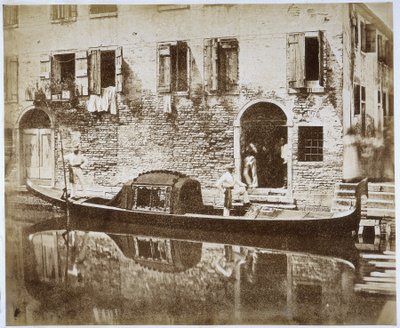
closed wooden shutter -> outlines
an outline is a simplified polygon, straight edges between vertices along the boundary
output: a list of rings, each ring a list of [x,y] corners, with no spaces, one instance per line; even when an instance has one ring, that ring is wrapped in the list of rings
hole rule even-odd
[[[325,52],[324,41],[324,35],[322,31],[319,31],[318,35],[319,45],[319,85],[322,86],[324,85],[324,61],[325,55],[324,57]]]
[[[160,45],[158,49],[158,56],[159,54],[158,62],[159,66],[158,75],[158,92],[171,92],[171,49],[170,45]]]
[[[91,50],[89,56],[89,90],[90,94],[94,94],[101,95],[101,51],[98,49],[94,49],[96,50]]]
[[[13,102],[18,100],[18,58],[16,57],[8,57],[6,58],[5,69],[5,100],[8,101],[13,101]]]
[[[365,26],[364,22],[360,22],[361,41],[361,51],[366,51],[366,33]]]
[[[226,91],[230,91],[235,90],[238,84],[238,72],[239,74],[238,66],[238,44],[237,40],[224,40],[220,42],[220,50],[218,54],[219,60],[219,83],[222,83],[221,89]]]
[[[115,76],[116,82],[116,91],[118,92],[122,92],[123,90],[123,58],[122,47],[118,47],[115,52],[115,70],[116,78]]]
[[[393,52],[392,43],[390,41],[386,41],[385,44],[385,62],[388,66],[392,67],[393,65]]]
[[[292,33],[288,34],[287,41],[287,72],[288,86],[291,88],[303,88],[305,85],[305,37],[304,33]]]
[[[76,88],[78,91],[78,95],[87,96],[88,94],[88,64],[87,51],[79,51],[75,53],[75,78]]]
[[[367,24],[366,27],[366,52],[375,52],[376,50],[376,29],[374,25],[372,24]]]

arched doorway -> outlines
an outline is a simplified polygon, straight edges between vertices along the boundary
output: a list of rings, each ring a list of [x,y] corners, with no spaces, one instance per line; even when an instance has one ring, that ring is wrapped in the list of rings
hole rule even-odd
[[[256,149],[256,158],[257,168],[258,188],[287,188],[288,173],[287,164],[282,160],[281,153],[281,146],[287,143],[288,137],[287,118],[285,112],[278,106],[269,102],[259,102],[252,105],[245,110],[240,119],[240,160],[242,169],[246,157],[251,152],[251,148]]]
[[[19,148],[19,182],[24,184],[27,178],[36,183],[44,185],[52,185],[54,180],[54,165],[53,128],[49,115],[43,110],[37,108],[33,108],[28,110],[20,117],[18,126]]]

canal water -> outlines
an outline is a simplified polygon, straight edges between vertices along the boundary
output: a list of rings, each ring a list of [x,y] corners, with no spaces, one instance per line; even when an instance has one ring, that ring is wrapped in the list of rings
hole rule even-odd
[[[313,236],[308,238],[261,236],[185,232],[110,222],[105,218],[88,222],[85,218],[72,218],[68,230],[62,213],[49,210],[15,209],[8,215],[6,225],[6,283],[7,325],[72,325],[105,324],[119,325],[138,324],[286,324],[375,325],[396,324],[395,301],[395,242],[365,237],[362,244],[357,238],[334,240],[320,239]]]

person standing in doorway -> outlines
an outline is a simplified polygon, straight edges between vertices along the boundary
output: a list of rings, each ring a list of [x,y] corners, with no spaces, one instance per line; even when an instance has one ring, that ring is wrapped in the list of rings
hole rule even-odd
[[[217,188],[224,194],[224,207],[223,216],[229,216],[232,208],[232,200],[234,196],[238,195],[242,197],[244,205],[246,206],[250,205],[249,198],[247,191],[247,185],[239,180],[237,178],[234,174],[234,169],[235,169],[234,165],[230,164],[225,167],[226,171],[219,179],[216,184]],[[235,186],[240,187],[234,192]]]
[[[86,195],[86,186],[83,174],[82,169],[86,167],[88,162],[85,156],[82,155],[80,149],[79,145],[75,145],[73,152],[65,156],[65,160],[68,161],[69,175],[69,180],[71,188],[71,199],[78,199],[77,194],[77,184],[79,183],[82,189],[83,194]]]
[[[244,160],[244,163],[243,176],[248,187],[249,188],[257,188],[258,186],[258,181],[257,170],[256,159],[257,149],[254,144],[250,143],[250,144],[247,148],[247,154]]]
[[[283,182],[283,186],[281,187],[286,188],[287,186],[287,163],[289,155],[288,146],[288,145],[286,142],[285,138],[281,138],[280,141],[280,154],[282,162],[282,171],[281,171]]]

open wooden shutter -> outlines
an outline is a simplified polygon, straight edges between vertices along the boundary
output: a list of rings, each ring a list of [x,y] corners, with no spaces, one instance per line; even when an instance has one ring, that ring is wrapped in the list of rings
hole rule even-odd
[[[87,51],[79,51],[75,53],[75,77],[76,89],[78,90],[78,94],[83,96],[87,96],[88,94],[88,64]]]
[[[218,90],[218,46],[219,44],[217,39],[210,39],[205,41],[204,56],[204,62],[205,68],[204,66],[205,82],[205,91],[210,92]]]
[[[116,85],[116,92],[122,92],[123,90],[123,58],[122,47],[118,47],[115,52],[115,71],[116,77],[115,75]]]
[[[305,33],[292,33],[288,34],[287,45],[287,72],[288,84],[290,88],[303,88],[305,85]]]
[[[320,31],[318,32],[319,50],[319,75],[318,79],[319,81],[319,85],[322,86],[324,85],[324,47],[324,35],[322,31]]]
[[[378,47],[377,51],[378,61],[384,61],[384,53],[383,42],[382,35],[377,35],[377,39]]]
[[[366,28],[366,52],[375,52],[376,50],[376,29],[374,25],[372,24],[367,24],[365,28]]]
[[[390,41],[386,41],[385,44],[385,63],[390,67],[392,67],[393,66],[393,62],[392,44]]]
[[[47,99],[51,99],[51,91],[50,87],[51,77],[51,56],[48,54],[44,54],[40,56],[40,77],[44,90],[43,90],[45,94]]]
[[[168,43],[168,45],[160,45],[158,49],[159,60],[158,83],[158,92],[171,92],[171,47]]]
[[[91,50],[89,56],[89,90],[90,94],[94,94],[101,95],[101,51],[98,49],[94,49],[96,50]]]

